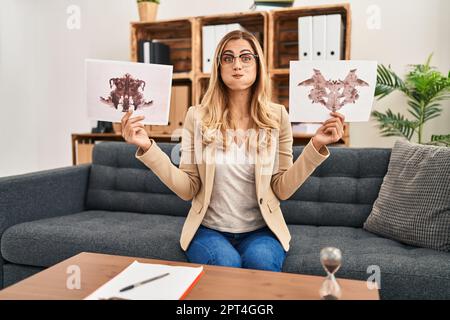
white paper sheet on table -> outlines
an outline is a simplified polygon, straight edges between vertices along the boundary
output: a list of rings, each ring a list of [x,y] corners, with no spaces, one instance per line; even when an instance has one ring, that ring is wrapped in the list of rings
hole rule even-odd
[[[203,271],[203,267],[191,267],[173,266],[158,264],[151,264],[141,263],[135,261],[126,268],[126,269],[84,299],[87,300],[95,300],[115,297],[134,300],[178,300],[182,298],[184,294],[196,280],[200,276]],[[156,276],[163,274],[168,272],[171,273],[167,276],[145,284],[124,292],[120,292],[120,289]]]

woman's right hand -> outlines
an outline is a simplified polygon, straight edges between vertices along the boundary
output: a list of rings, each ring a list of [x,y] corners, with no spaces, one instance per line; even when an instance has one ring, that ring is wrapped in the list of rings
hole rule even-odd
[[[145,118],[144,116],[138,116],[130,118],[133,112],[130,108],[129,111],[123,116],[121,120],[122,130],[122,135],[126,142],[133,144],[141,148],[145,152],[150,148],[151,142],[145,129],[143,124],[139,122]]]

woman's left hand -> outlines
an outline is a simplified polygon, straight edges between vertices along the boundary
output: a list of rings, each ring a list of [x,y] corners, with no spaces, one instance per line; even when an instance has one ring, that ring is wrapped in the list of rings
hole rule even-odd
[[[336,112],[331,112],[330,115],[334,116],[324,122],[323,122],[322,126],[318,129],[313,137],[313,141],[316,146],[320,146],[326,145],[337,142],[342,138],[344,131],[344,123],[345,117],[343,114]]]

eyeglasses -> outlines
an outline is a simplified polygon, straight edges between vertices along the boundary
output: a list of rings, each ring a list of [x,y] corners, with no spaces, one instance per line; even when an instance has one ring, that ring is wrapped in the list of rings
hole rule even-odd
[[[237,56],[234,56],[230,54],[223,54],[219,60],[220,64],[226,66],[234,64],[236,58],[239,58],[243,66],[246,67],[250,66],[255,62],[258,55],[250,53],[243,53]]]

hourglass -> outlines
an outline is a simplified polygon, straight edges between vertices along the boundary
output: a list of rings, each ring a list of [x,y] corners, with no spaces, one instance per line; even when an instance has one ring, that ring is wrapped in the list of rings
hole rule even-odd
[[[342,256],[341,252],[338,248],[330,247],[326,247],[321,250],[320,255],[320,260],[322,265],[327,273],[327,276],[322,285],[319,292],[321,299],[326,300],[338,300],[341,296],[341,288],[334,275],[337,272],[341,265]]]

